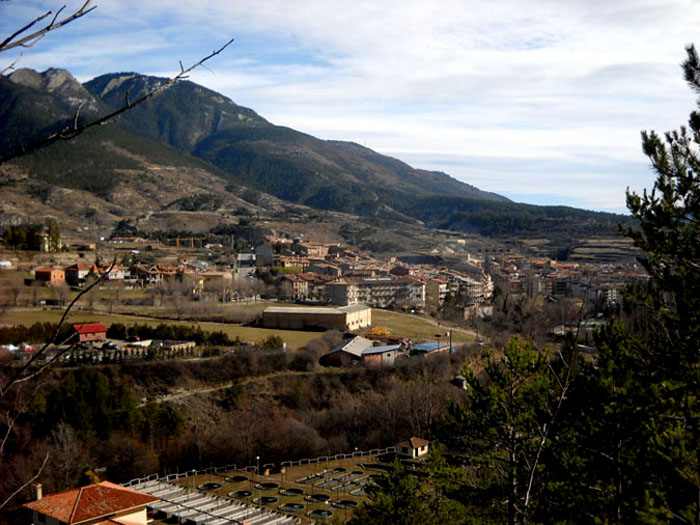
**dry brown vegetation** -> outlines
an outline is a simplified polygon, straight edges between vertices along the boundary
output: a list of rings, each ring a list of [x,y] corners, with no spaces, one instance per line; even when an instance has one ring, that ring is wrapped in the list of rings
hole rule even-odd
[[[409,359],[390,368],[355,367],[350,369],[321,369],[317,358],[338,340],[338,334],[328,333],[312,342],[302,351],[284,353],[259,349],[240,350],[224,357],[190,361],[175,360],[53,370],[41,385],[27,413],[21,416],[11,441],[9,473],[18,480],[33,468],[47,449],[54,458],[41,478],[49,492],[75,485],[84,467],[102,468],[111,481],[119,481],[154,472],[171,472],[222,464],[250,465],[259,456],[269,463],[353,451],[388,446],[413,435],[430,438],[436,420],[446,411],[448,397],[460,397],[462,392],[449,384],[449,380],[459,368],[464,355]]]

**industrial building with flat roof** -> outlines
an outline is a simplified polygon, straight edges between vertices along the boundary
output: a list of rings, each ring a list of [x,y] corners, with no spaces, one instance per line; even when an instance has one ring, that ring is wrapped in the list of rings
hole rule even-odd
[[[339,308],[327,307],[269,307],[263,311],[263,325],[268,328],[294,329],[298,330],[311,329],[335,329],[343,331],[356,330],[371,326],[371,308],[364,305],[356,304]]]

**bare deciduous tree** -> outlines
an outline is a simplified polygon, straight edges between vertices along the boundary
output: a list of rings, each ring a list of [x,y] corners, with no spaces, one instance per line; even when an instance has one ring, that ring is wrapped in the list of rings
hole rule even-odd
[[[16,48],[25,48],[32,47],[49,33],[82,17],[93,11],[98,6],[91,6],[91,0],[86,0],[81,7],[67,15],[60,17],[67,7],[64,5],[55,12],[51,10],[46,11],[15,31],[4,39],[0,44],[0,52],[4,52]],[[21,58],[21,53],[12,63],[0,70],[0,76],[13,69]],[[10,0],[0,0],[0,2],[7,2]]]
[[[57,488],[64,490],[72,488],[79,477],[82,469],[85,465],[85,461],[84,452],[81,448],[79,439],[73,427],[65,423],[61,423],[51,433],[53,444],[54,457],[52,463],[52,465],[56,472],[60,486]]]

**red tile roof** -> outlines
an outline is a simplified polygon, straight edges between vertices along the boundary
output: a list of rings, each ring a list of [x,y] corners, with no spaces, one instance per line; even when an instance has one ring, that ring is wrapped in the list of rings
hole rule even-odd
[[[421,438],[413,437],[406,441],[402,442],[398,444],[399,447],[417,449],[428,445],[429,443],[428,441]]]
[[[39,500],[23,505],[26,507],[39,513],[53,518],[70,525],[107,516],[114,513],[140,507],[159,500],[159,498],[105,481],[97,484],[47,496]]]
[[[68,270],[90,270],[94,267],[80,263],[78,263],[73,265],[66,268],[65,267],[66,272]]]
[[[77,324],[73,325],[73,328],[77,333],[82,335],[87,334],[91,334],[95,333],[106,332],[107,328],[101,323],[88,323],[84,324]]]

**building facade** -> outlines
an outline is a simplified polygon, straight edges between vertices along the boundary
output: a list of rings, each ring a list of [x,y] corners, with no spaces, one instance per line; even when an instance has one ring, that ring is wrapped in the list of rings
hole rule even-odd
[[[294,329],[300,330],[305,329],[334,329],[342,331],[357,330],[371,325],[371,308],[364,305],[353,305],[345,308],[319,307],[271,307],[264,310],[263,315],[263,323],[265,327],[271,328]]]
[[[379,277],[375,278],[347,278],[325,284],[325,297],[331,304],[344,305],[364,304],[374,307],[386,308],[392,306],[422,308],[425,304],[425,283],[416,280],[386,277]]]
[[[53,268],[37,268],[35,271],[35,280],[49,286],[59,286],[65,283],[66,279],[65,272],[63,269]]]

